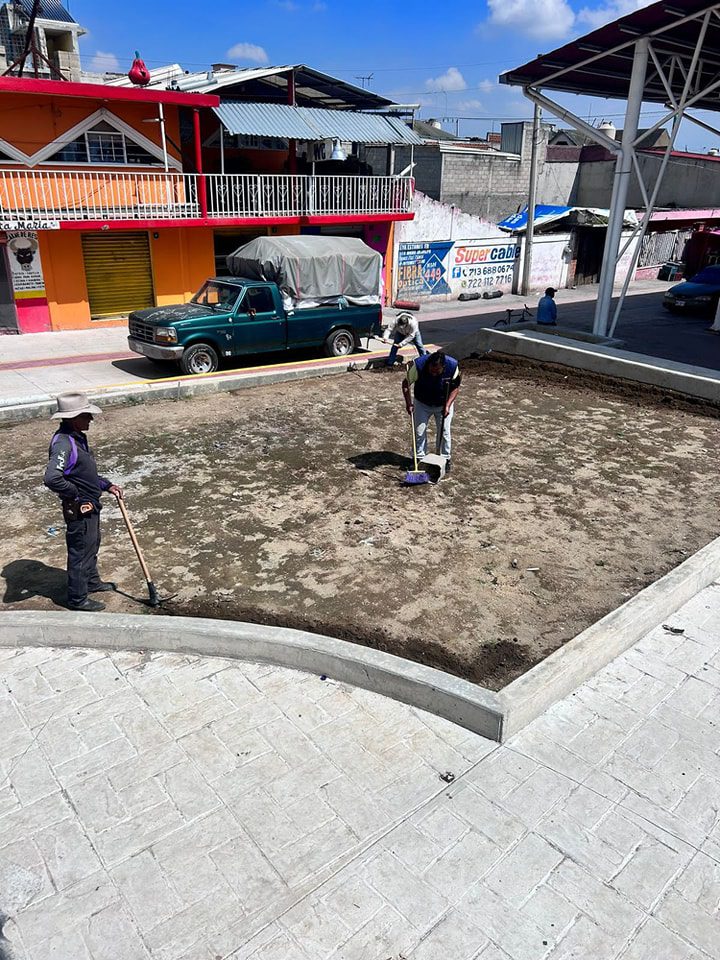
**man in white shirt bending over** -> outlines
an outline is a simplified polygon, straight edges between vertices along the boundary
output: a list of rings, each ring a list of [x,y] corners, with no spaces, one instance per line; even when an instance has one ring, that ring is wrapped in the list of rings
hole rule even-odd
[[[385,329],[383,340],[393,344],[386,360],[386,366],[392,367],[396,361],[397,355],[399,349],[412,343],[415,347],[419,356],[423,356],[426,352],[420,332],[418,321],[410,313],[404,312],[398,315],[392,325]]]

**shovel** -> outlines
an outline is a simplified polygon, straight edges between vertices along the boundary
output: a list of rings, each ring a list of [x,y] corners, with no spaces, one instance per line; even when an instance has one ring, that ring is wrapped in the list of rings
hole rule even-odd
[[[123,499],[118,497],[117,501],[144,576],[146,580],[149,598],[149,605],[155,609],[163,602],[159,597],[155,586],[151,578],[135,533],[127,512]],[[169,597],[163,600],[172,599]]]
[[[406,472],[404,484],[409,485],[422,485],[430,482],[430,478],[428,472],[418,470],[418,464],[416,438],[414,416],[414,410],[410,410],[413,445],[414,470]]]

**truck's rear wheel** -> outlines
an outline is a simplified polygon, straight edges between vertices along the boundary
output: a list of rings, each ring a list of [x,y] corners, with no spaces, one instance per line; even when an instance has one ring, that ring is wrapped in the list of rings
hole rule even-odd
[[[185,374],[192,375],[209,373],[216,371],[219,365],[219,358],[217,353],[213,347],[205,343],[197,343],[192,345],[184,351],[180,360],[180,365],[182,370]]]
[[[324,347],[327,355],[337,357],[347,356],[355,351],[356,345],[355,337],[352,331],[348,329],[342,328],[331,332],[326,339]]]

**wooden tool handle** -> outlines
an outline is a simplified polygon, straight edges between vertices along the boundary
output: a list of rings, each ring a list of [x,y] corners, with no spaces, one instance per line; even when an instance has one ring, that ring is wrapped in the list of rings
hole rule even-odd
[[[147,582],[151,582],[151,578],[133,528],[128,515],[123,499],[117,497],[117,502],[121,512],[143,573]]]

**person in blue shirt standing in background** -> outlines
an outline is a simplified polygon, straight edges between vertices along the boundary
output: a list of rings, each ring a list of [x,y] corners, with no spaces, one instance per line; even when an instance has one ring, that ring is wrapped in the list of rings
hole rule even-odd
[[[557,307],[554,298],[556,290],[549,286],[545,292],[545,294],[539,301],[537,309],[537,323],[543,325],[557,325]]]

